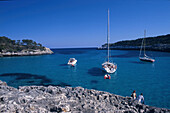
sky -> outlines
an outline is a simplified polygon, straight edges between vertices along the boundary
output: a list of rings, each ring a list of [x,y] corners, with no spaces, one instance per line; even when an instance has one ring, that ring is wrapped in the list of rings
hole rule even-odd
[[[133,39],[142,38],[146,28],[147,33],[147,37],[154,36],[170,34],[170,0],[0,0],[0,36],[5,36],[10,38],[14,40],[31,39],[42,44],[47,47],[54,48],[68,48],[91,47],[99,47],[107,41],[107,10],[110,9],[110,43],[112,43],[123,40],[129,40]]]

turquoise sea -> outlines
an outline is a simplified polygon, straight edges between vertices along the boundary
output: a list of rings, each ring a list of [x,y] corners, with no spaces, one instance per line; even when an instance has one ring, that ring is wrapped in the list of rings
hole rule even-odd
[[[7,81],[8,85],[16,87],[26,85],[47,85],[70,86],[74,87],[79,86],[90,89],[95,89],[105,91],[116,94],[124,96],[130,96],[133,90],[136,90],[137,95],[143,93],[145,100],[145,104],[153,106],[166,108],[170,108],[170,53],[164,52],[148,51],[147,53],[151,56],[155,57],[156,61],[154,63],[144,62],[140,61],[138,57],[140,51],[130,50],[111,50],[111,58],[118,66],[117,72],[111,75],[111,80],[107,80],[104,79],[105,72],[102,71],[101,64],[105,61],[106,57],[106,50],[98,50],[94,48],[88,48],[86,49],[52,49],[55,53],[51,55],[34,56],[12,57],[8,57],[0,58],[0,80]],[[78,61],[76,67],[71,67],[66,64],[71,57],[75,57]]]

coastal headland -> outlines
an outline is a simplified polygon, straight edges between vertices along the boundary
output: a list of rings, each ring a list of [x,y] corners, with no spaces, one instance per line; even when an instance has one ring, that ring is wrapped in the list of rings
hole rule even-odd
[[[145,38],[145,49],[149,51],[155,51],[170,52],[170,34],[166,34],[168,35],[164,35],[153,37],[149,37]],[[139,38],[135,40],[129,40],[119,41],[115,43],[111,43],[109,44],[110,48],[110,49],[119,50],[140,50],[141,46],[141,45],[143,38]],[[101,45],[103,46],[98,48],[99,50],[102,49],[107,49],[107,44],[103,44],[105,45]]]
[[[117,95],[102,91],[99,91],[91,89],[87,89],[80,87],[70,87],[48,86],[49,87],[41,86],[22,86],[17,89],[18,88],[11,87],[6,84],[6,82],[2,82],[0,79],[0,112],[16,112],[20,113],[27,112],[41,113],[48,112],[73,112],[80,113],[78,112],[89,113],[97,113],[99,112],[104,113],[108,112],[109,113],[159,113],[170,113],[170,109],[153,107],[139,103],[138,102],[137,100],[134,100],[130,97],[125,97]]]
[[[0,57],[4,57],[15,56],[31,56],[40,55],[51,54],[54,52],[52,51],[48,48],[45,47],[44,50],[38,50],[40,49],[36,50],[28,51],[27,50],[18,52],[3,52],[1,53],[0,51]]]
[[[0,57],[16,56],[26,56],[39,55],[50,54],[54,53],[48,48],[41,45],[43,44],[41,44],[29,39],[17,40],[11,40],[10,38],[3,36],[1,37],[0,35]]]

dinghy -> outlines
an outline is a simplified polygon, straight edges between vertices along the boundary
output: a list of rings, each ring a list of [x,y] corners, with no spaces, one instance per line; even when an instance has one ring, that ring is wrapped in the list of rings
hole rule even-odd
[[[107,73],[104,77],[104,79],[111,79],[111,76],[108,74]]]

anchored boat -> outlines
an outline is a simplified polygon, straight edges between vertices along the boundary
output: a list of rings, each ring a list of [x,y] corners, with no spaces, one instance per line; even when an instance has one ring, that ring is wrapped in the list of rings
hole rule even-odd
[[[77,62],[78,61],[74,58],[70,58],[67,64],[73,66],[75,66]]]
[[[155,62],[155,59],[152,58],[146,55],[145,50],[145,42],[146,38],[145,40],[146,36],[146,29],[144,32],[144,38],[143,38],[140,51],[139,58],[141,61],[151,62]],[[140,54],[142,53],[142,46],[144,49],[144,54]],[[144,56],[141,56],[142,55]]]
[[[108,50],[107,55],[107,61],[102,64],[103,69],[108,73],[114,73],[117,69],[117,64],[115,63],[110,62],[109,59],[110,55],[109,57],[109,51],[110,53],[109,48],[109,8],[108,10],[108,22],[107,35],[107,52]]]
[[[111,79],[111,76],[108,74],[107,73],[104,77],[104,79]]]

